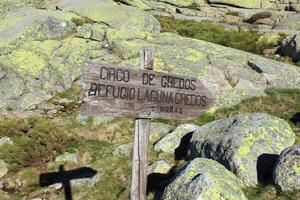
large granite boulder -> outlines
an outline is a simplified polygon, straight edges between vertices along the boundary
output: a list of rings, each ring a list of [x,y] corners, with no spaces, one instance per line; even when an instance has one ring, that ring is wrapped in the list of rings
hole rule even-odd
[[[261,180],[262,182],[266,178],[271,178],[272,176],[270,169],[274,166],[278,155],[282,150],[294,144],[295,139],[295,135],[290,126],[286,121],[268,114],[260,113],[255,113],[253,114],[239,115],[232,117],[215,121],[202,126],[195,131],[192,136],[188,148],[188,157],[191,159],[198,157],[204,157],[213,159],[218,161],[235,174],[242,180],[245,185],[250,186],[256,185]]]
[[[287,37],[286,39],[282,41],[280,48],[280,53],[284,56],[288,56],[292,57],[293,61],[297,62],[300,61],[300,33],[297,33],[297,34]]]
[[[119,4],[112,0],[61,0],[56,3],[52,5],[64,11],[74,12],[80,14],[78,15],[83,16],[95,21],[104,23],[114,28],[130,29],[158,32],[160,31],[160,25],[158,21],[151,15],[142,10],[128,6],[123,5]]]
[[[296,145],[286,149],[281,153],[278,161],[274,169],[273,175],[275,184],[279,189],[280,191],[287,192],[292,192],[298,190],[300,190],[300,145]]]
[[[165,189],[162,198],[164,200],[209,200],[222,199],[241,200],[245,200],[247,199],[244,194],[240,187],[241,185],[240,181],[236,178],[234,174],[229,171],[224,167],[217,162],[213,160],[202,158],[196,158],[185,165],[175,176],[173,180]]]

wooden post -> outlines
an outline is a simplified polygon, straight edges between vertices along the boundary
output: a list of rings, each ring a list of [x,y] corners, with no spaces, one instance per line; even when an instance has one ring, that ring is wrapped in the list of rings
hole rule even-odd
[[[131,190],[131,200],[146,200],[147,178],[148,156],[149,130],[150,132],[150,119],[136,119],[135,124],[134,146],[133,149],[132,171]],[[153,62],[154,58],[151,50],[145,49],[140,52],[140,69],[145,70],[143,69],[153,70]]]

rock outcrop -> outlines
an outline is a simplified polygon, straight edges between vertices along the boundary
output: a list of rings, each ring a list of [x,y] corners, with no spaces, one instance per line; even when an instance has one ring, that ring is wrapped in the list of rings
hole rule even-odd
[[[236,105],[243,100],[251,97],[265,95],[264,90],[269,87],[290,88],[300,88],[300,69],[290,65],[281,63],[255,55],[206,42],[182,37],[168,33],[159,33],[160,26],[157,20],[149,13],[140,9],[120,4],[111,0],[99,1],[91,0],[87,1],[79,0],[73,1],[65,0],[47,2],[44,7],[49,10],[32,8],[20,8],[16,10],[8,10],[0,20],[0,59],[0,90],[1,94],[0,101],[0,117],[25,117],[33,115],[46,115],[57,112],[57,108],[45,111],[41,105],[45,105],[56,94],[66,91],[73,85],[80,85],[82,69],[86,60],[90,59],[96,62],[105,62],[138,67],[140,48],[152,48],[155,55],[155,70],[196,77],[202,81],[216,99],[216,103],[214,109]],[[249,65],[249,60],[262,70],[253,70],[253,65]],[[107,14],[106,10],[113,10],[116,15]]]
[[[283,192],[293,192],[297,190],[300,190],[300,145],[296,145],[286,149],[281,153],[278,161],[276,165],[273,173],[274,179],[274,181],[279,190]]]
[[[190,159],[198,157],[204,157],[216,160],[225,166],[236,175],[248,186],[255,186],[260,179],[271,177],[271,170],[275,163],[278,154],[284,149],[294,144],[295,139],[295,135],[289,124],[285,121],[267,114],[259,113],[254,114],[240,115],[212,122],[202,126],[196,130],[193,134],[188,147],[188,155]]]
[[[241,184],[234,174],[229,171],[224,167],[215,161],[203,158],[196,158],[185,165],[175,176],[172,182],[165,188],[162,199],[165,200],[195,200],[200,199],[202,200],[219,199],[246,200],[247,199],[244,194],[240,187]]]

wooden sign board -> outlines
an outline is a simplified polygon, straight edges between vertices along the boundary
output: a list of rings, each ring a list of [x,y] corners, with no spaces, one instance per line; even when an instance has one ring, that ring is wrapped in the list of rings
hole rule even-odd
[[[82,111],[83,115],[94,115],[105,114],[111,116],[118,116],[153,119],[154,118],[159,118],[181,120],[186,120],[198,118],[200,114],[208,109],[213,103],[213,97],[201,82],[194,78],[175,75],[147,70],[143,70],[120,67],[114,65],[102,63],[87,62],[84,72],[84,103],[82,107]]]

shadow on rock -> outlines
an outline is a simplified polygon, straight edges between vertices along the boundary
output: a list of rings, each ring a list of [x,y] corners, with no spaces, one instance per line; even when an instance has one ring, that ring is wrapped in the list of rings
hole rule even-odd
[[[190,132],[188,133],[184,136],[181,139],[179,147],[175,149],[175,160],[182,160],[182,159],[186,160],[187,158],[187,147],[189,144],[191,140],[193,133],[194,132]]]
[[[90,178],[94,177],[97,173],[97,171],[93,169],[88,167],[83,167],[72,170],[66,171],[65,172],[63,164],[59,166],[59,171],[57,172],[53,172],[41,174],[39,178],[40,186],[42,187],[46,187],[57,183],[61,183],[64,189],[65,197],[66,200],[72,200],[72,193],[70,181],[73,180],[77,179]]]
[[[155,193],[154,194],[154,199],[160,199],[165,187],[172,181],[172,179],[178,170],[176,166],[172,168],[171,168],[169,172],[167,174],[155,173],[148,175],[147,182],[147,194],[151,192]]]
[[[290,120],[291,122],[295,124],[295,125],[300,124],[300,112],[296,113]]]
[[[263,154],[259,156],[257,162],[257,174],[258,182],[264,184],[272,183],[273,181],[272,176],[273,170],[278,159],[279,159],[279,155],[275,154]]]

